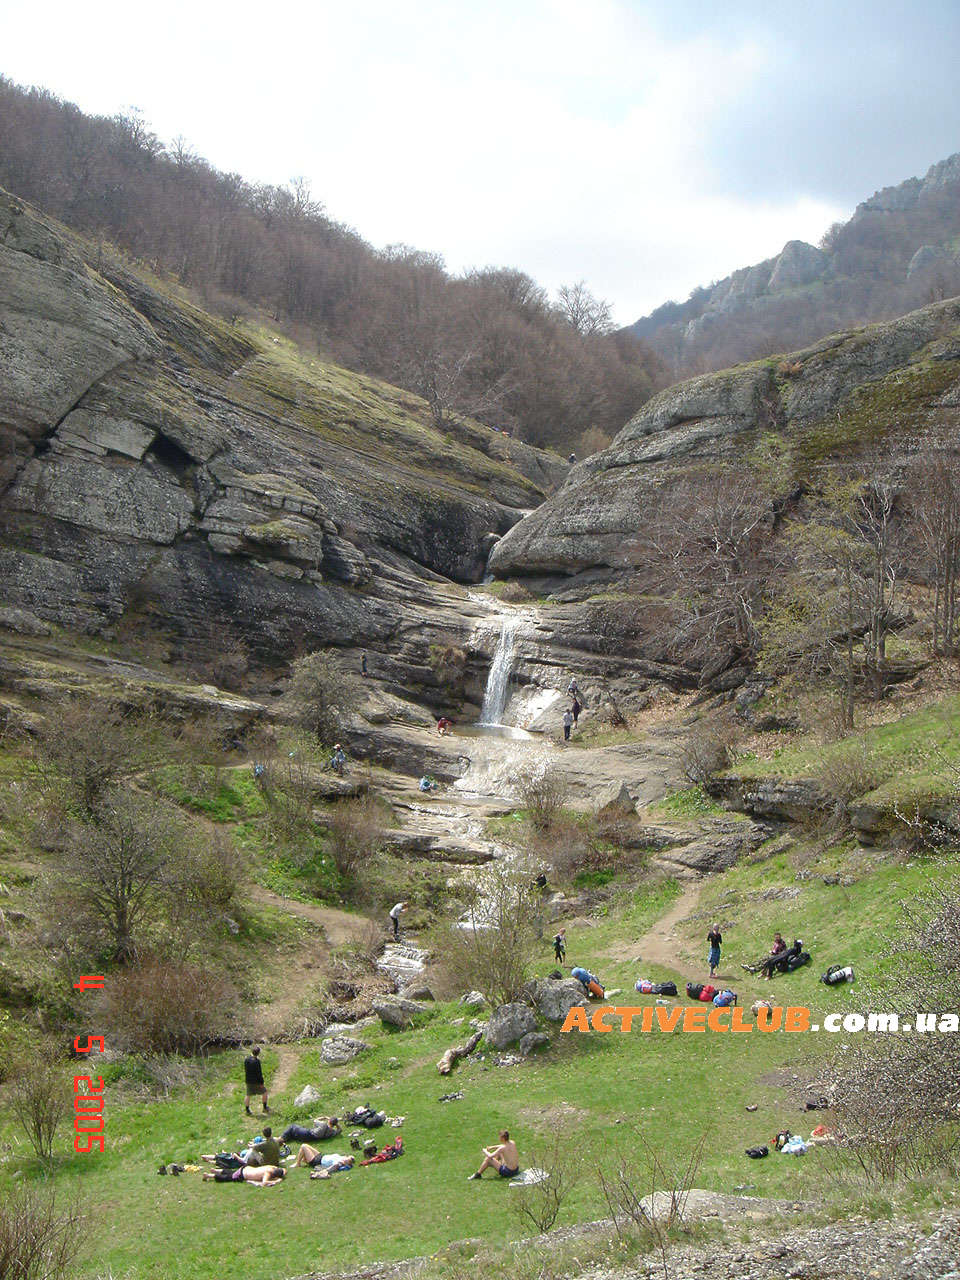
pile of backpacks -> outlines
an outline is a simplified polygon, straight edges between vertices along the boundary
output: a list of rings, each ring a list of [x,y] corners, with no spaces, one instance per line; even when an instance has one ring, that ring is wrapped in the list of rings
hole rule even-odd
[[[385,1111],[376,1111],[366,1106],[362,1106],[347,1114],[346,1123],[352,1125],[361,1125],[369,1130],[382,1126],[387,1118]]]
[[[706,1003],[711,1003],[716,1007],[729,1007],[737,1004],[738,1000],[737,994],[731,990],[725,989],[720,990],[710,984],[704,984],[689,982],[686,985],[686,992],[689,999]]]
[[[638,993],[645,994],[678,996],[678,990],[676,984],[672,981],[656,983],[644,978],[639,978],[635,984],[635,988]]]

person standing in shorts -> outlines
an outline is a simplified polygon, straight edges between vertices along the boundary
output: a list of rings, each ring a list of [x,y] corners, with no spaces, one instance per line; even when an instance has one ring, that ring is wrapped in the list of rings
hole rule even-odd
[[[708,961],[710,969],[710,977],[714,977],[719,966],[721,953],[722,937],[719,924],[715,923],[707,936],[707,940],[710,948]]]
[[[252,1096],[260,1096],[262,1100],[263,1112],[269,1114],[268,1096],[265,1084],[262,1065],[260,1058],[260,1047],[252,1047],[251,1053],[244,1060],[245,1088],[246,1093],[245,1102],[245,1113],[251,1116],[250,1103]]]

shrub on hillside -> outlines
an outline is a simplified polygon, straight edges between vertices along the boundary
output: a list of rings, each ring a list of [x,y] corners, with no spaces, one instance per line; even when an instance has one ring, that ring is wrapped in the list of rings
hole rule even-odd
[[[514,786],[517,796],[534,826],[542,830],[550,828],[560,814],[567,796],[567,782],[561,770],[546,757],[529,761],[517,770]]]
[[[228,978],[209,967],[148,957],[141,962],[113,975],[102,996],[101,1007],[110,1042],[120,1050],[149,1054],[196,1054],[236,1029],[240,1012],[237,992]]]
[[[843,805],[862,796],[878,787],[890,774],[881,761],[863,742],[854,742],[823,756],[818,768],[818,778],[829,795]]]
[[[548,1174],[547,1178],[537,1183],[522,1186],[514,1202],[514,1208],[521,1227],[532,1228],[537,1234],[543,1234],[554,1227],[562,1206],[581,1180],[584,1170],[584,1158],[575,1133],[565,1126],[555,1125],[549,1137],[526,1149],[525,1160],[529,1167],[543,1170]]]
[[[0,1279],[5,1280],[64,1280],[70,1273],[82,1239],[82,1222],[79,1206],[75,1203],[61,1209],[52,1195],[43,1195],[32,1189],[10,1184],[0,1200]]]
[[[330,833],[328,848],[344,887],[348,888],[355,883],[360,870],[379,850],[382,836],[381,817],[374,799],[368,795],[361,798],[341,801],[333,806],[325,820]]]
[[[294,662],[286,695],[286,699],[301,726],[323,743],[331,744],[345,732],[350,718],[360,702],[361,690],[357,678],[345,670],[339,658],[329,651],[318,651],[304,656]]]
[[[12,1075],[12,1111],[17,1123],[28,1139],[38,1159],[46,1163],[52,1159],[53,1145],[58,1130],[66,1118],[70,1097],[69,1081],[62,1063],[42,1056],[38,1053],[22,1058],[15,1066]]]
[[[904,904],[907,922],[890,941],[882,981],[865,986],[849,1011],[866,1017],[878,1010],[890,1010],[914,1018],[919,1014],[948,1019],[944,1031],[907,1035],[851,1034],[838,1046],[821,1079],[822,1092],[830,1098],[842,1141],[840,1152],[845,1168],[851,1168],[869,1181],[914,1178],[931,1169],[943,1169],[955,1177],[960,1166],[956,1121],[960,1108],[960,1035],[956,1034],[957,1020],[956,1007],[956,991],[960,976],[960,894],[955,881],[948,887],[938,889],[913,904]]]
[[[700,785],[713,775],[728,767],[733,757],[736,734],[730,727],[714,724],[699,724],[692,727],[686,738],[680,757],[681,767],[685,778],[694,785]]]
[[[478,990],[495,1006],[519,999],[528,976],[540,921],[540,896],[527,871],[497,862],[488,865],[468,889],[466,909],[461,923],[449,929],[441,962],[452,984],[461,991]]]

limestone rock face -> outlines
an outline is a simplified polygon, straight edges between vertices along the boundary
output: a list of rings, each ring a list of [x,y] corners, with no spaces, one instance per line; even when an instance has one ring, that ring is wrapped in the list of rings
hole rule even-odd
[[[828,439],[838,416],[853,425],[870,404],[894,432],[905,381],[911,390],[912,429],[916,431],[917,417],[935,427],[949,425],[948,411],[960,390],[960,300],[951,299],[888,322],[832,336],[791,355],[690,379],[653,397],[624,428],[608,448],[572,468],[564,486],[525,519],[505,534],[493,549],[489,567],[495,575],[574,575],[603,570],[620,572],[631,567],[631,543],[643,525],[652,495],[663,485],[678,481],[688,468],[735,459],[762,434],[775,434],[799,448],[817,448],[820,437]]]
[[[493,1048],[503,1049],[519,1041],[527,1035],[536,1031],[536,1018],[532,1008],[521,1003],[510,1003],[498,1007],[491,1015],[486,1029],[485,1038]]]
[[[69,628],[99,633],[134,611],[196,651],[238,635],[268,659],[333,643],[371,645],[419,633],[424,653],[442,624],[444,579],[474,583],[483,575],[487,547],[539,501],[566,470],[558,459],[469,422],[445,438],[433,428],[425,405],[407,393],[252,336],[141,280],[123,264],[110,260],[91,269],[83,242],[0,191],[0,484],[0,566],[7,604]]]
[[[822,251],[803,241],[796,240],[787,242],[778,258],[769,280],[769,289],[775,291],[798,287],[812,283],[823,276],[828,266],[828,258]]]

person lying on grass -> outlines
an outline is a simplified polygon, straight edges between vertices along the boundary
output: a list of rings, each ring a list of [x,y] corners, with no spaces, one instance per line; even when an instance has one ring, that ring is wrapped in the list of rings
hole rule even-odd
[[[225,1169],[219,1169],[210,1172],[206,1172],[202,1175],[203,1181],[228,1182],[244,1182],[254,1186],[265,1187],[277,1185],[285,1176],[285,1170],[275,1165],[263,1165],[258,1167],[244,1166],[232,1171]]]
[[[338,1153],[321,1154],[317,1149],[305,1143],[301,1145],[294,1163],[294,1167],[308,1167],[314,1170],[312,1177],[319,1178],[329,1177],[331,1172],[346,1171],[353,1167],[355,1158],[351,1155],[345,1156]]]
[[[295,1124],[288,1125],[281,1135],[282,1143],[324,1141],[340,1135],[340,1123],[337,1116],[315,1118],[312,1127]]]
[[[489,1168],[495,1169],[500,1177],[509,1178],[515,1177],[519,1171],[519,1158],[518,1151],[507,1130],[502,1130],[499,1135],[501,1144],[493,1148],[482,1148],[484,1159],[478,1171],[470,1175],[468,1180],[481,1179],[483,1172]]]

